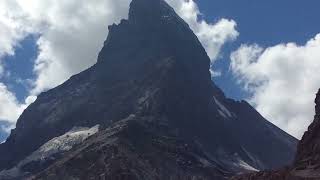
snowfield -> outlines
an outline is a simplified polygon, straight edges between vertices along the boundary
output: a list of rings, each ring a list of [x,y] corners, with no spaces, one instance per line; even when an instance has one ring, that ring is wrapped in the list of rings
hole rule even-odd
[[[90,128],[82,127],[75,127],[63,135],[58,137],[53,138],[43,145],[29,156],[23,160],[15,167],[9,170],[5,170],[0,172],[0,179],[2,178],[15,177],[19,177],[26,173],[21,171],[21,168],[29,163],[34,162],[38,162],[45,161],[51,158],[53,158],[54,155],[68,151],[74,147],[74,146],[79,144],[91,136],[95,134],[99,131],[99,125]]]
[[[66,151],[70,150],[74,146],[81,143],[89,137],[95,134],[99,131],[99,125],[97,125],[91,128],[76,127],[71,130],[65,134],[61,136],[54,138],[43,145],[36,151],[30,156],[25,159],[28,162],[34,161],[43,160],[57,153],[65,152]]]

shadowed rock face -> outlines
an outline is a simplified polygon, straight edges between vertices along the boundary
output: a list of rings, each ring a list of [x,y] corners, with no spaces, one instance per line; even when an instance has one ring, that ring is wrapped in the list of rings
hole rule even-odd
[[[313,123],[309,126],[308,130],[304,135],[301,141],[299,142],[297,156],[294,165],[298,168],[305,168],[315,166],[313,167],[319,166],[316,168],[320,168],[320,89],[316,96],[315,103],[316,103],[315,110],[316,113],[314,119]]]
[[[248,180],[246,179],[255,180],[311,180],[315,180],[320,179],[320,89],[316,95],[315,104],[316,104],[315,109],[316,114],[315,115],[313,123],[309,126],[308,130],[304,135],[302,139],[299,143],[296,157],[295,161],[292,166],[284,168],[280,170],[276,171],[262,172],[255,174],[249,174],[233,178],[236,180]]]
[[[109,26],[109,34],[99,55],[97,64],[85,71],[71,78],[60,86],[42,94],[38,98],[22,115],[6,143],[0,145],[0,169],[9,169],[15,167],[18,163],[51,139],[64,134],[74,127],[92,127],[99,124],[101,132],[88,139],[68,152],[55,155],[49,162],[39,163],[49,168],[33,178],[46,179],[46,176],[56,179],[73,177],[83,179],[103,177],[118,178],[112,174],[124,174],[121,179],[184,179],[188,178],[199,179],[225,178],[235,173],[257,169],[266,169],[280,167],[292,162],[297,140],[287,134],[267,121],[245,101],[237,102],[226,98],[221,90],[212,83],[209,71],[210,60],[201,44],[190,28],[164,0],[132,0],[128,20],[122,20],[120,24]],[[23,176],[29,176],[41,172],[36,166],[24,167]],[[113,160],[110,156],[114,147],[118,153]],[[163,167],[161,159],[167,163],[168,167]],[[116,126],[120,129],[109,130]],[[122,136],[128,132],[131,136]],[[95,171],[88,167],[97,167]],[[127,121],[133,117],[134,121]],[[132,171],[128,170],[137,167]]]

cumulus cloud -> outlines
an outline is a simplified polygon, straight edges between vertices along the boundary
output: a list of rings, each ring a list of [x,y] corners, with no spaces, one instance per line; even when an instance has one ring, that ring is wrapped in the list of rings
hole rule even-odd
[[[3,62],[2,62],[4,57],[6,56],[10,56],[14,55],[14,49],[17,45],[19,41],[23,38],[26,33],[23,33],[26,31],[21,28],[20,24],[15,21],[12,17],[9,12],[10,7],[12,7],[13,3],[6,2],[4,1],[0,1],[0,53],[0,78],[4,75],[5,71],[4,72]]]
[[[14,94],[8,90],[6,86],[2,83],[0,83],[0,120],[11,122],[14,122],[19,116],[23,110],[23,109],[19,103],[18,102]]]
[[[25,102],[21,103],[17,101],[15,94],[9,91],[5,84],[0,83],[0,121],[7,123],[0,128],[7,131],[14,127],[16,121],[25,108],[36,99],[36,95],[45,90],[55,87],[67,79],[72,75],[81,71],[94,64],[99,50],[102,46],[104,40],[107,35],[107,25],[126,17],[129,4],[129,0],[120,0],[116,1],[108,0],[94,0],[89,2],[84,0],[71,0],[67,1],[61,0],[32,0],[28,1],[20,0],[4,0],[0,2],[0,58],[9,55],[14,55],[15,48],[21,40],[29,34],[36,34],[40,36],[37,42],[40,51],[35,61],[34,71],[38,77],[34,80],[33,88],[30,92],[30,96],[26,98]],[[0,75],[6,71],[1,64],[0,60]]]
[[[2,57],[5,55],[13,55],[14,53],[14,46],[16,45],[17,41],[21,39],[23,35],[23,34],[19,29],[19,25],[12,20],[5,11],[2,10],[5,9],[3,2],[0,2],[0,10],[1,8],[0,17],[0,57]]]
[[[129,0],[120,0],[116,1],[110,0],[94,0],[89,2],[85,0],[71,0],[67,1],[63,0],[32,0],[33,3],[19,0],[19,4],[31,20],[37,24],[37,30],[41,35],[37,43],[40,51],[36,61],[34,69],[37,75],[32,94],[36,94],[60,84],[73,75],[89,67],[95,63],[99,52],[108,33],[107,26],[115,22],[119,22],[121,18],[126,18],[129,5]]]
[[[40,51],[35,64],[34,70],[37,76],[32,94],[37,94],[47,89],[54,87],[63,82],[72,75],[81,71],[96,63],[97,55],[103,44],[104,39],[107,35],[107,25],[118,22],[122,19],[127,17],[130,0],[120,0],[116,1],[110,0],[94,0],[89,2],[84,0],[71,0],[67,1],[61,0],[32,0],[28,1],[18,0],[6,0],[1,3],[11,10],[6,17],[7,21],[16,23],[6,23],[15,25],[10,25],[10,30],[15,34],[20,34],[16,31],[24,31],[36,33],[41,35],[37,43]],[[181,17],[187,21],[205,47],[213,63],[217,58],[223,44],[229,41],[235,40],[239,33],[236,30],[236,23],[232,20],[223,19],[215,24],[208,23],[198,18],[201,14],[195,2],[182,0],[167,0],[176,10]],[[12,35],[10,42],[4,44],[13,44],[19,40],[16,36]],[[12,46],[7,47],[13,53]],[[58,69],[59,73],[56,73]]]
[[[172,5],[180,16],[189,24],[191,28],[197,36],[206,50],[211,60],[211,64],[210,71],[213,77],[215,76],[219,76],[222,74],[219,72],[214,70],[213,66],[215,61],[219,58],[221,49],[225,43],[233,41],[239,36],[239,32],[236,29],[237,24],[234,20],[222,19],[215,23],[215,24],[207,22],[198,18],[202,15],[196,3],[192,0],[187,1],[185,0],[167,0],[170,5]]]
[[[300,138],[313,119],[314,111],[314,103],[315,94],[320,87],[320,77],[318,73],[320,69],[320,33],[304,45],[300,46],[294,43],[280,44],[272,47],[264,48],[257,45],[243,45],[236,51],[231,54],[231,63],[230,68],[238,79],[239,83],[243,84],[245,89],[253,94],[250,100],[256,107],[259,112],[276,125],[298,138]]]
[[[91,66],[96,62],[98,53],[102,47],[108,32],[107,26],[128,17],[128,8],[131,0],[93,0],[89,1],[85,0],[19,0],[0,0],[0,55],[13,55],[15,47],[25,37],[30,34],[35,34],[40,37],[37,41],[39,52],[35,60],[34,71],[37,77],[33,82],[33,87],[30,91],[30,97],[25,101],[34,100],[35,96],[44,91],[54,87],[62,83],[71,76]],[[167,0],[174,8],[183,19],[185,19],[204,45],[213,63],[219,57],[219,53],[224,43],[235,40],[239,33],[236,30],[236,23],[232,20],[222,19],[214,24],[205,21],[198,18],[201,14],[196,3],[192,0]],[[23,110],[30,102],[19,104],[16,99],[14,94],[9,91],[3,83],[2,86],[1,93],[5,95],[1,101],[0,111],[4,116],[0,118],[10,122],[15,122],[18,117]],[[6,71],[0,64],[0,73]],[[212,71],[216,76],[218,72]],[[9,104],[8,108],[5,104]]]
[[[31,96],[27,98],[25,103],[19,103],[15,96],[15,94],[8,90],[7,86],[2,83],[0,83],[0,122],[6,122],[5,125],[1,123],[0,124],[0,129],[7,131],[7,132],[15,126],[16,121],[20,115],[28,105],[34,102],[36,98],[35,96]]]

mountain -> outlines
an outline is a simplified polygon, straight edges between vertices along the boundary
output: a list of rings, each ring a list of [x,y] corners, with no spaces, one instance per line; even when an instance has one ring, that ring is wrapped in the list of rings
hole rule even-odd
[[[320,179],[320,90],[319,88],[315,101],[316,104],[315,111],[316,112],[313,123],[309,126],[308,131],[304,135],[302,139],[299,143],[297,153],[293,165],[286,167],[276,171],[264,171],[254,174],[247,174],[232,178],[235,180],[248,180],[246,179],[255,180],[316,180]]]
[[[0,143],[4,142],[8,136],[8,133],[5,129],[11,126],[10,125],[8,122],[0,121]]]
[[[252,107],[245,101],[239,102],[226,98],[222,91],[212,82],[209,70],[210,59],[196,36],[188,26],[164,0],[133,0],[130,5],[129,18],[109,27],[109,34],[94,66],[72,77],[63,84],[38,96],[37,100],[24,111],[7,141],[0,145],[0,179],[8,179],[32,177],[31,179],[168,179],[225,179],[236,173],[276,168],[292,163],[295,152],[297,140],[267,121]]]
[[[320,90],[319,90],[316,97],[315,102],[316,103],[315,112],[316,112],[313,123],[309,126],[308,130],[304,135],[298,146],[298,150],[296,158],[294,165],[296,172],[295,170],[295,175],[300,176],[304,176],[302,175],[307,174],[311,176],[315,175],[316,177],[320,179],[320,168],[319,170],[320,164],[320,118]]]

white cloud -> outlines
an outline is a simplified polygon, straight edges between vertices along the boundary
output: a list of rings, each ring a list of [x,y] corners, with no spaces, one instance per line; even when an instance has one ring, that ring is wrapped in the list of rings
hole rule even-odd
[[[6,121],[13,122],[17,119],[23,110],[23,109],[19,103],[18,102],[14,94],[8,90],[6,86],[2,83],[0,83],[0,120]]]
[[[197,4],[192,0],[187,1],[185,0],[167,0],[169,4],[173,6],[179,15],[189,24],[191,28],[197,36],[206,50],[211,60],[211,66],[210,70],[213,77],[216,76],[220,76],[221,74],[220,72],[216,72],[213,68],[214,62],[219,58],[221,49],[225,43],[233,41],[239,36],[239,32],[236,29],[237,24],[234,20],[222,19],[215,23],[216,24],[209,23],[198,18],[202,15],[198,8]]]
[[[66,1],[62,0],[31,0],[27,1],[21,0],[4,0],[0,2],[0,58],[7,55],[14,55],[15,48],[21,40],[29,34],[37,34],[41,36],[37,42],[40,50],[35,65],[34,70],[37,75],[34,85],[34,89],[30,92],[30,96],[26,98],[25,103],[19,103],[16,98],[14,93],[10,92],[4,84],[0,83],[0,121],[9,122],[13,126],[5,126],[6,131],[14,127],[15,122],[26,107],[36,99],[35,95],[44,90],[55,87],[70,77],[70,76],[79,72],[94,64],[99,50],[100,50],[107,35],[107,26],[127,16],[127,11],[129,4],[129,0],[118,0],[116,4],[111,0],[94,0],[89,2],[84,0],[70,0]],[[0,62],[0,75],[6,72]]]
[[[9,28],[12,32],[23,31],[41,34],[38,43],[40,51],[36,61],[35,70],[37,77],[32,94],[37,94],[47,89],[54,87],[63,82],[72,75],[77,73],[87,68],[95,63],[99,52],[107,35],[107,26],[122,19],[127,17],[130,0],[120,0],[116,1],[110,0],[94,0],[89,2],[85,0],[32,0],[28,1],[20,0],[6,0],[2,2],[3,7],[12,8],[6,17],[7,21],[14,22],[18,28]],[[218,58],[222,45],[229,41],[235,40],[239,33],[235,30],[236,24],[233,20],[222,19],[215,24],[208,23],[198,18],[201,14],[195,2],[182,0],[167,0],[176,10],[181,17],[187,21],[205,47],[213,63]],[[16,42],[19,38],[12,38],[11,42]],[[13,46],[10,46],[11,52]]]
[[[35,86],[31,94],[37,94],[45,90],[56,86],[62,83],[72,75],[77,73],[89,67],[95,63],[99,52],[108,33],[107,26],[115,22],[119,22],[121,18],[126,18],[129,5],[129,0],[120,0],[116,1],[110,0],[94,0],[89,2],[84,0],[32,0],[32,3],[20,0],[19,4],[25,11],[33,22],[38,25],[37,30],[41,35],[38,41],[39,53],[34,70],[38,76],[35,82]]]
[[[244,85],[245,89],[254,94],[250,100],[255,105],[259,112],[272,122],[286,131],[298,138],[300,138],[313,119],[314,113],[314,101],[315,95],[320,86],[320,78],[319,74],[320,66],[320,33],[304,45],[300,46],[294,43],[282,44],[267,48],[263,48],[256,45],[243,45],[236,51],[231,54],[231,69],[238,79],[240,83]]]
[[[13,18],[11,17],[9,12],[8,9],[13,5],[12,3],[8,3],[4,1],[0,1],[0,53],[0,78],[4,75],[5,71],[4,72],[3,62],[2,62],[4,57],[6,56],[10,56],[14,55],[14,49],[16,45],[17,47],[18,41],[19,41],[23,38],[25,34],[23,29],[21,28],[19,23],[15,22]]]
[[[1,12],[0,13],[0,57],[4,56],[5,55],[13,55],[14,53],[14,46],[16,45],[17,41],[21,39],[22,35],[22,32],[18,31],[18,25],[12,19],[7,16],[6,17],[5,11],[2,11],[2,8],[3,9],[1,5],[3,3],[0,3]]]
[[[26,101],[33,98],[41,92],[54,87],[62,83],[74,74],[78,73],[96,63],[98,53],[102,47],[108,33],[107,26],[119,21],[124,18],[127,18],[129,4],[131,0],[67,0],[0,0],[0,55],[13,55],[15,48],[20,41],[29,34],[36,34],[40,36],[37,42],[39,53],[35,61],[34,70],[37,76],[34,81],[33,88],[30,92],[30,96]],[[188,22],[205,47],[213,63],[219,56],[219,53],[223,44],[229,41],[235,40],[239,33],[235,29],[237,24],[232,20],[222,19],[215,24],[211,24],[197,18],[201,14],[195,2],[191,0],[187,1],[183,0],[167,0],[175,8],[179,15]],[[19,104],[13,94],[2,84],[1,93],[6,94],[1,102],[0,110],[3,114],[5,120],[14,123],[22,111],[28,103]],[[0,64],[0,72],[5,72],[5,70]],[[211,69],[213,74],[217,75],[220,73],[215,72]],[[8,109],[9,105],[11,110]]]
[[[31,96],[27,98],[25,103],[19,103],[15,96],[15,94],[8,90],[7,86],[6,86],[2,83],[0,83],[0,121],[3,121],[9,123],[6,125],[1,127],[0,129],[5,129],[3,130],[8,131],[14,127],[17,119],[27,106],[34,102],[36,98],[35,96]]]

